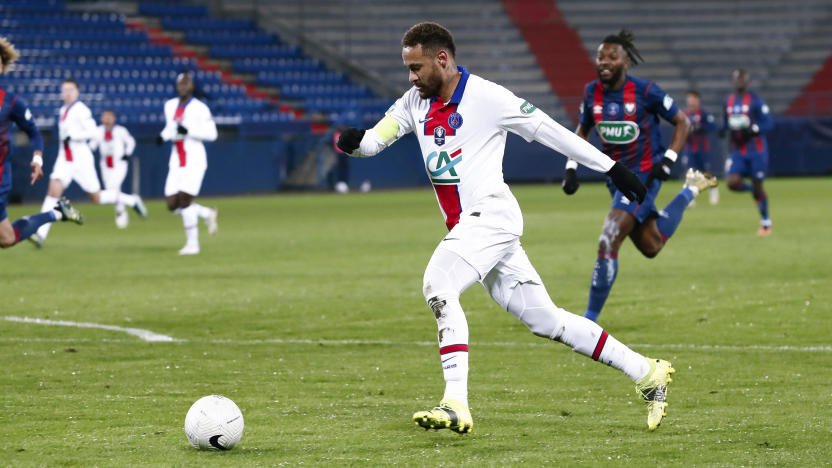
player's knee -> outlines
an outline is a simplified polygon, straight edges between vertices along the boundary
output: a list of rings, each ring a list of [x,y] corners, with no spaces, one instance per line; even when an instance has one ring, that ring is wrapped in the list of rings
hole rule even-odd
[[[5,229],[2,227],[0,227],[0,248],[7,248],[15,245],[16,241],[16,237],[12,229]]]
[[[562,334],[564,325],[562,318],[563,311],[556,306],[551,300],[543,287],[532,283],[524,283],[517,286],[509,302],[507,310],[521,321],[531,332],[537,336],[549,339],[556,339]]]
[[[639,247],[640,252],[646,257],[650,259],[654,258],[658,255],[662,248],[663,244],[659,242],[654,242],[646,245],[640,246]]]
[[[617,238],[621,230],[617,222],[608,218],[606,219],[602,228],[602,231],[599,237],[599,251],[610,251],[617,250],[616,243]]]

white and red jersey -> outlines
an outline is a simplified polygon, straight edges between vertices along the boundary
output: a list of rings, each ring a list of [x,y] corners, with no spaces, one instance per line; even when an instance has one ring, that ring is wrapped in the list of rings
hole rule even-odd
[[[125,127],[116,124],[109,130],[103,125],[98,126],[96,136],[92,141],[92,147],[98,149],[101,157],[101,167],[111,169],[121,164],[127,164],[122,158],[126,155],[131,155],[135,148],[136,144],[135,140],[130,133]]]
[[[449,102],[444,103],[438,98],[422,99],[415,87],[406,92],[386,113],[398,123],[399,131],[394,140],[412,131],[418,139],[427,173],[433,186],[448,229],[453,229],[463,212],[481,213],[474,216],[494,216],[493,225],[516,235],[522,235],[523,223],[519,206],[503,179],[502,164],[508,131],[514,133],[529,141],[535,140],[600,172],[608,172],[614,162],[590,144],[556,122],[529,102],[517,97],[504,87],[467,72],[463,67],[457,67],[461,73],[460,80]],[[363,140],[359,155],[371,156],[393,142],[381,142],[368,153]],[[480,210],[485,205],[492,206],[491,210]]]
[[[93,162],[93,156],[88,142],[96,137],[97,125],[89,108],[79,99],[69,105],[65,105],[60,108],[58,126],[60,139],[58,157],[70,162],[82,161],[84,164]],[[66,142],[68,136],[70,141]]]
[[[217,137],[217,129],[210,110],[207,105],[192,97],[183,104],[178,97],[167,101],[164,106],[166,125],[160,134],[164,141],[173,141],[169,166],[174,167],[199,169],[204,170],[207,166],[207,159],[203,141],[214,141]],[[182,135],[176,131],[179,124],[187,129],[187,135]]]

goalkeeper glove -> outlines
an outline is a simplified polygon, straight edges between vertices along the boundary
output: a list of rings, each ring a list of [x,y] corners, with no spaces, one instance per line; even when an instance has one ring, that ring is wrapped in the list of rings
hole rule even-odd
[[[343,131],[340,135],[337,142],[337,147],[342,151],[348,154],[352,153],[359,147],[365,133],[365,130],[352,127]]]

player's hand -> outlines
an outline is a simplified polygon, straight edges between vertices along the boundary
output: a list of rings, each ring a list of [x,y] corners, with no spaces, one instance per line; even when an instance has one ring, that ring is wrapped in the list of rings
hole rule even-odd
[[[30,185],[32,185],[43,176],[42,163],[42,156],[38,153],[36,153],[34,158],[30,165],[32,169],[31,174],[31,181]]]
[[[640,203],[644,201],[647,191],[646,187],[636,175],[620,162],[616,162],[610,170],[606,173],[620,192],[631,201],[636,201]]]
[[[759,127],[755,124],[754,124],[749,127],[742,129],[742,134],[743,140],[748,140],[758,135],[759,135]]]
[[[130,154],[124,154],[121,158],[122,161],[128,161],[132,155]]]
[[[352,153],[359,147],[365,133],[365,130],[352,127],[343,131],[340,135],[337,142],[337,147],[342,151],[348,154]]]
[[[158,147],[159,146],[163,145],[164,141],[163,137],[161,135],[157,135],[155,139],[155,143]]]
[[[669,179],[671,171],[674,161],[664,156],[659,163],[653,165],[649,174],[646,186],[649,186],[653,179],[657,179],[661,181],[665,181]]]
[[[576,173],[576,170],[571,168],[567,168],[564,173],[562,184],[562,189],[567,195],[571,195],[575,193],[579,188],[579,184]]]
[[[187,128],[180,124],[178,124],[177,127],[177,134],[182,135],[187,135],[188,133],[188,132]]]

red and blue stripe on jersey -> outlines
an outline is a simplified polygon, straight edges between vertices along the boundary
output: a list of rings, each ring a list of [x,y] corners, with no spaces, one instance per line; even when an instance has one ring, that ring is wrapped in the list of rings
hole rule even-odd
[[[187,157],[183,139],[177,139],[174,143],[178,156],[180,167],[185,167],[187,162]],[[184,118],[185,109],[194,97],[190,97],[185,103],[180,102],[175,111],[173,118],[174,121],[181,125],[181,123]]]
[[[711,116],[707,112],[702,109],[698,109],[694,111],[686,109],[685,113],[691,123],[692,129],[688,136],[684,150],[687,154],[704,152],[706,153],[710,151],[710,142],[708,132],[712,130]]]
[[[431,98],[429,110],[424,118],[424,136],[434,137],[436,128],[440,127],[444,129],[446,138],[450,136],[456,136],[459,129],[451,126],[449,122],[450,116],[456,112],[463,95],[470,73],[463,67],[457,67],[461,74],[460,79],[450,100],[446,104],[438,97]],[[446,225],[449,231],[458,223],[462,208],[457,183],[438,183],[432,181],[437,198],[446,220]],[[451,159],[461,156],[461,148],[449,153]]]
[[[620,144],[603,142],[603,152],[616,161],[620,161],[634,172],[649,172],[654,162],[658,161],[663,154],[659,121],[659,115],[670,122],[679,110],[676,104],[672,102],[664,91],[653,82],[627,76],[623,87],[616,90],[605,90],[599,79],[587,84],[584,95],[581,116],[581,125],[588,129],[594,127],[596,123],[603,121],[630,121],[639,126],[639,135],[632,143]],[[666,102],[671,105],[665,107]]]
[[[729,95],[725,102],[724,112],[725,128],[730,115],[740,114],[748,116],[751,125],[757,124],[761,133],[748,140],[744,138],[741,130],[730,130],[730,151],[744,155],[748,154],[749,150],[753,153],[767,153],[767,142],[764,136],[773,126],[773,122],[768,112],[763,110],[766,106],[762,99],[752,92],[748,92],[741,96],[734,94]]]
[[[7,93],[4,89],[0,88],[0,186],[4,186],[11,183],[11,158],[8,157],[10,150],[9,121],[14,122],[20,130],[24,131],[29,136],[30,144],[33,150],[39,151],[43,152],[43,143],[41,135],[29,113],[23,100],[19,98],[17,94]]]

